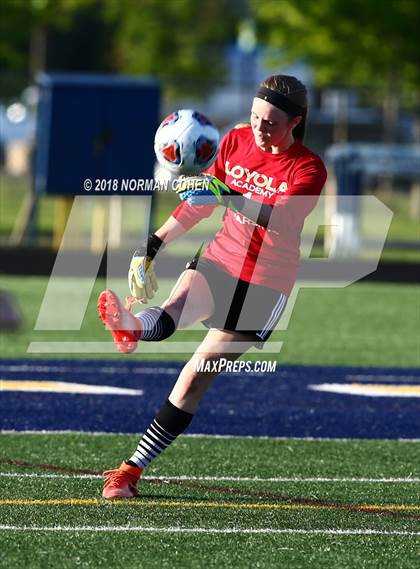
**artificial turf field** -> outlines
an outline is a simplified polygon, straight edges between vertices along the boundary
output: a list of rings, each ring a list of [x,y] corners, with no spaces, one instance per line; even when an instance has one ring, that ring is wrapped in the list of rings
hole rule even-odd
[[[420,290],[418,286],[362,282],[343,288],[330,287],[313,288],[313,283],[300,290],[291,312],[290,322],[285,331],[276,330],[270,340],[285,342],[280,353],[269,354],[269,359],[277,359],[282,364],[370,366],[397,367],[420,367]],[[48,277],[18,277],[1,275],[1,288],[13,292],[24,322],[18,332],[0,333],[0,345],[3,358],[63,357],[76,358],[91,358],[153,360],[187,360],[194,349],[189,342],[201,341],[206,331],[201,324],[195,329],[180,330],[164,342],[150,342],[155,351],[144,352],[145,345],[140,345],[135,354],[125,355],[117,354],[108,333],[98,319],[96,306],[98,294],[108,286],[105,279],[97,279],[87,303],[83,321],[72,328],[35,329],[40,309],[48,283]],[[52,308],[58,315],[76,311],[83,299],[77,297],[78,289],[84,286],[85,279],[70,279],[66,292]],[[65,343],[61,352],[48,347],[45,352],[28,352],[31,343],[54,343],[58,341],[85,344],[94,341],[104,344],[102,352],[88,352],[72,353]],[[153,303],[158,305],[167,297],[176,279],[159,279],[159,290]],[[127,287],[125,279],[114,279],[112,285],[124,295]],[[173,342],[186,345],[185,349],[167,351]],[[260,352],[247,354],[246,359],[262,358]]]
[[[420,444],[407,441],[304,440],[267,438],[181,437],[150,468],[140,485],[141,495],[135,500],[105,501],[100,498],[101,484],[99,472],[115,465],[136,445],[137,437],[132,435],[98,435],[75,433],[40,434],[15,433],[2,435],[1,492],[1,561],[3,567],[117,567],[134,564],[141,568],[180,567],[326,567],[331,568],[376,567],[403,568],[418,567],[420,549]]]
[[[339,373],[332,366],[366,366],[358,371],[358,381],[379,382],[418,392],[419,291],[415,286],[359,284],[343,289],[301,290],[287,331],[275,333],[285,343],[281,353],[273,356],[279,363],[278,377],[266,378],[267,389],[248,390],[249,399],[237,394],[252,378],[239,378],[232,393],[225,379],[210,393],[193,425],[209,420],[212,427],[200,432],[246,432],[233,404],[257,414],[254,420],[262,430],[268,417],[280,412],[282,420],[272,429],[305,429],[309,436],[320,436],[321,423],[332,439],[260,438],[256,428],[249,438],[181,436],[151,467],[140,485],[141,497],[131,501],[103,502],[99,472],[116,466],[134,450],[139,434],[92,434],[86,424],[105,405],[113,417],[121,417],[121,430],[128,422],[122,408],[139,430],[154,416],[141,400],[81,395],[11,392],[1,394],[2,429],[33,429],[31,433],[3,431],[0,437],[0,565],[8,568],[23,565],[33,568],[66,567],[211,567],[360,568],[418,568],[420,553],[420,442],[382,439],[414,436],[419,422],[414,397],[361,397],[308,391],[306,384],[323,381],[350,382],[351,369]],[[15,360],[2,360],[1,379],[54,380],[155,389],[144,398],[156,407],[175,377],[162,375],[140,383],[146,359],[157,359],[178,372],[179,361],[185,360],[185,354],[142,354],[141,349],[132,357],[106,353],[103,362],[108,374],[99,375],[90,358],[100,359],[100,355],[65,354],[67,362],[34,360],[41,355],[25,352],[31,341],[110,341],[97,319],[94,299],[105,283],[97,282],[80,331],[53,331],[33,330],[47,280],[6,277],[3,284],[16,293],[25,320],[21,333],[3,335],[3,355]],[[35,433],[39,426],[21,427],[28,417],[39,424],[56,417],[75,422],[83,433]],[[354,434],[336,434],[341,422],[344,430],[356,424],[365,439],[374,435],[376,440],[354,440]],[[138,374],[118,372],[117,364],[129,368],[127,361],[141,370]],[[285,363],[326,366],[286,370]],[[306,377],[306,383],[300,381],[297,373]],[[48,354],[56,359],[64,354]]]

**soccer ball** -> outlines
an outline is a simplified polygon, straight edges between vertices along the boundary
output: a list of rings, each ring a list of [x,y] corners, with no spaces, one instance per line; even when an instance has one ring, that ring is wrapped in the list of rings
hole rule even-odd
[[[162,121],[155,135],[154,148],[157,159],[160,165],[166,169],[178,175],[196,175],[207,169],[216,159],[219,140],[219,133],[217,129],[205,115],[190,109],[182,109],[172,113]]]

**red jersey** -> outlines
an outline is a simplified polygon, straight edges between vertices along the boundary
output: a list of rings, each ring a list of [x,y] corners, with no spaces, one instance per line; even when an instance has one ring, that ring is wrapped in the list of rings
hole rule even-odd
[[[229,187],[247,198],[261,203],[274,205],[267,229],[258,225],[238,212],[226,209],[223,225],[202,255],[216,264],[227,273],[237,278],[274,289],[289,295],[295,282],[299,266],[300,238],[305,218],[315,206],[326,179],[326,169],[321,159],[297,140],[285,151],[275,154],[263,150],[256,145],[251,127],[230,130],[222,140],[217,159],[208,172],[226,183]],[[216,205],[192,206],[184,201],[172,214],[187,230],[204,217],[209,217]]]

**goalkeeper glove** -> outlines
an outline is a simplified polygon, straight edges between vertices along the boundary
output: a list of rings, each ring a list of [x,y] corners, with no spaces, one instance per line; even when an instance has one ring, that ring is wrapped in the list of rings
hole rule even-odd
[[[236,193],[231,190],[228,186],[216,177],[209,175],[204,175],[200,176],[181,178],[176,192],[182,201],[187,201],[191,206],[202,205],[226,205],[229,200],[226,198]]]
[[[154,269],[154,258],[160,248],[164,247],[163,240],[153,234],[149,236],[147,243],[134,253],[132,257],[128,274],[128,284],[131,295],[143,303],[147,303],[149,299],[153,298],[154,294],[158,289],[157,281]]]

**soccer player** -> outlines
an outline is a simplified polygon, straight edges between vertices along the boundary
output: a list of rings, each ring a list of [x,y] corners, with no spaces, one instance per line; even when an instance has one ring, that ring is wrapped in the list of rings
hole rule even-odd
[[[131,295],[144,303],[153,296],[157,288],[153,260],[159,250],[186,232],[221,204],[226,208],[222,227],[205,250],[189,263],[166,301],[159,307],[147,308],[134,316],[110,290],[102,292],[98,301],[99,315],[111,333],[119,351],[130,352],[135,350],[138,342],[164,340],[178,330],[200,321],[210,329],[203,341],[181,372],[168,398],[141,439],[133,455],[117,469],[105,472],[104,498],[129,498],[137,495],[136,485],[144,469],[188,427],[203,395],[217,374],[210,365],[224,358],[229,361],[235,360],[253,346],[261,347],[268,338],[282,315],[298,272],[300,237],[305,218],[315,206],[326,179],[326,171],[322,160],[303,144],[308,105],[305,85],[292,76],[274,75],[262,82],[252,102],[250,124],[229,131],[221,142],[217,159],[203,179],[201,188],[199,178],[191,189],[187,183],[179,189],[182,202],[165,222],[133,256],[129,273]]]

